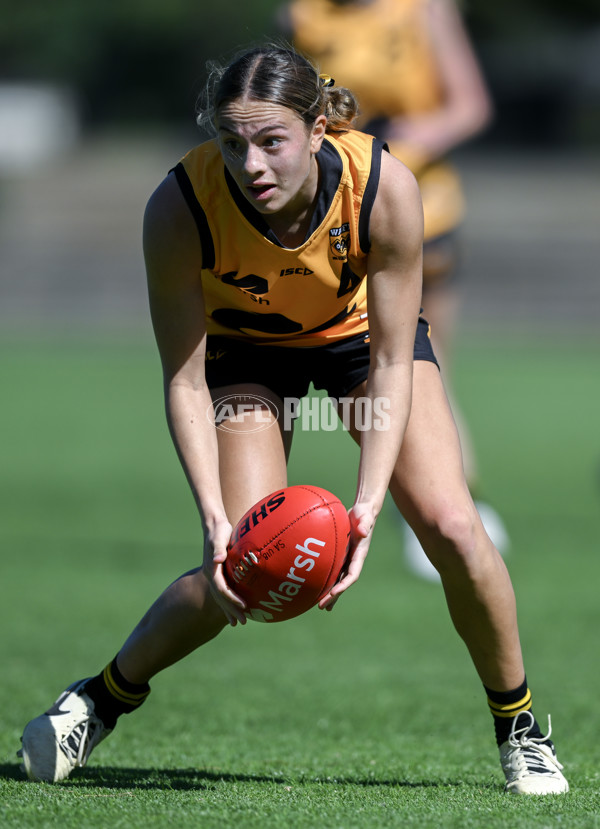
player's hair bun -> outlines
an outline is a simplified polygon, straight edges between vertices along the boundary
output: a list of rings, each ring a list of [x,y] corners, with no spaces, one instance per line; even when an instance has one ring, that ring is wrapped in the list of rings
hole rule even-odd
[[[323,86],[323,110],[326,117],[328,130],[335,131],[343,131],[349,129],[357,116],[359,109],[357,100],[353,93],[347,88],[338,86]]]

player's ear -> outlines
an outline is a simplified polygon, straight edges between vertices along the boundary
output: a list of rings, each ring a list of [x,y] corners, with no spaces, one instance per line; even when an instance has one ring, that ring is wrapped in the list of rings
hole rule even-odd
[[[311,152],[316,154],[320,149],[326,132],[327,120],[325,115],[321,113],[315,120],[311,128],[310,139],[310,148]]]

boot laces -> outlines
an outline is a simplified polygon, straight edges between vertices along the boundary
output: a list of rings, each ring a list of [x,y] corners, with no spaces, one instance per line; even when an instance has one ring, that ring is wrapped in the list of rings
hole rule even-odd
[[[538,737],[528,736],[535,721],[530,711],[520,713],[529,715],[530,721],[527,725],[517,728],[518,716],[514,718],[508,742],[513,749],[520,749],[519,755],[523,760],[528,771],[536,773],[549,773],[553,771],[551,764],[559,769],[563,768],[555,756],[550,738],[552,731],[550,714],[548,717],[548,735]],[[542,744],[547,750],[542,749]]]
[[[85,766],[93,749],[100,740],[104,729],[103,723],[98,719],[88,715],[75,723],[67,734],[66,733],[60,743],[61,749],[73,764],[79,766]]]

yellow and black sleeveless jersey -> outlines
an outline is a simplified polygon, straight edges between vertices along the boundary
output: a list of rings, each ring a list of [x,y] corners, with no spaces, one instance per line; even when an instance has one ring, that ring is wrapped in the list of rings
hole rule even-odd
[[[198,226],[203,252],[201,276],[206,308],[207,333],[250,339],[255,342],[295,346],[317,346],[366,331],[366,259],[369,248],[369,219],[379,182],[382,142],[355,131],[326,136],[317,157],[320,170],[320,181],[316,207],[304,243],[295,249],[284,248],[269,227],[263,215],[248,202],[227,171],[215,140],[205,142],[188,153],[173,170],[183,194]]]
[[[441,105],[443,92],[428,25],[428,0],[373,0],[366,4],[336,4],[327,0],[292,0],[289,6],[292,39],[295,47],[317,64],[319,70],[335,79],[336,84],[352,90],[361,105],[358,127],[387,141],[390,151],[410,168],[419,182],[423,202],[426,240],[448,233],[460,223],[464,214],[464,202],[461,184],[455,169],[447,162],[426,163],[416,147],[389,140],[385,133],[385,120],[397,116],[409,116],[432,111]]]
[[[293,0],[289,7],[294,45],[318,64],[320,70],[334,77],[336,84],[350,88],[359,99],[363,121],[384,115],[426,112],[435,109],[442,99],[442,89],[427,26],[427,3],[422,0],[373,0],[365,5],[356,3],[339,5],[326,0]]]

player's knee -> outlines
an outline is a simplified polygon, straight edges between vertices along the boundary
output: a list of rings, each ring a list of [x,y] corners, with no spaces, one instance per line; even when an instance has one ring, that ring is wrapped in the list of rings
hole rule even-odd
[[[438,509],[432,518],[426,536],[426,551],[437,569],[441,571],[458,567],[468,571],[472,565],[477,546],[477,517],[475,511],[455,505],[444,505]]]

